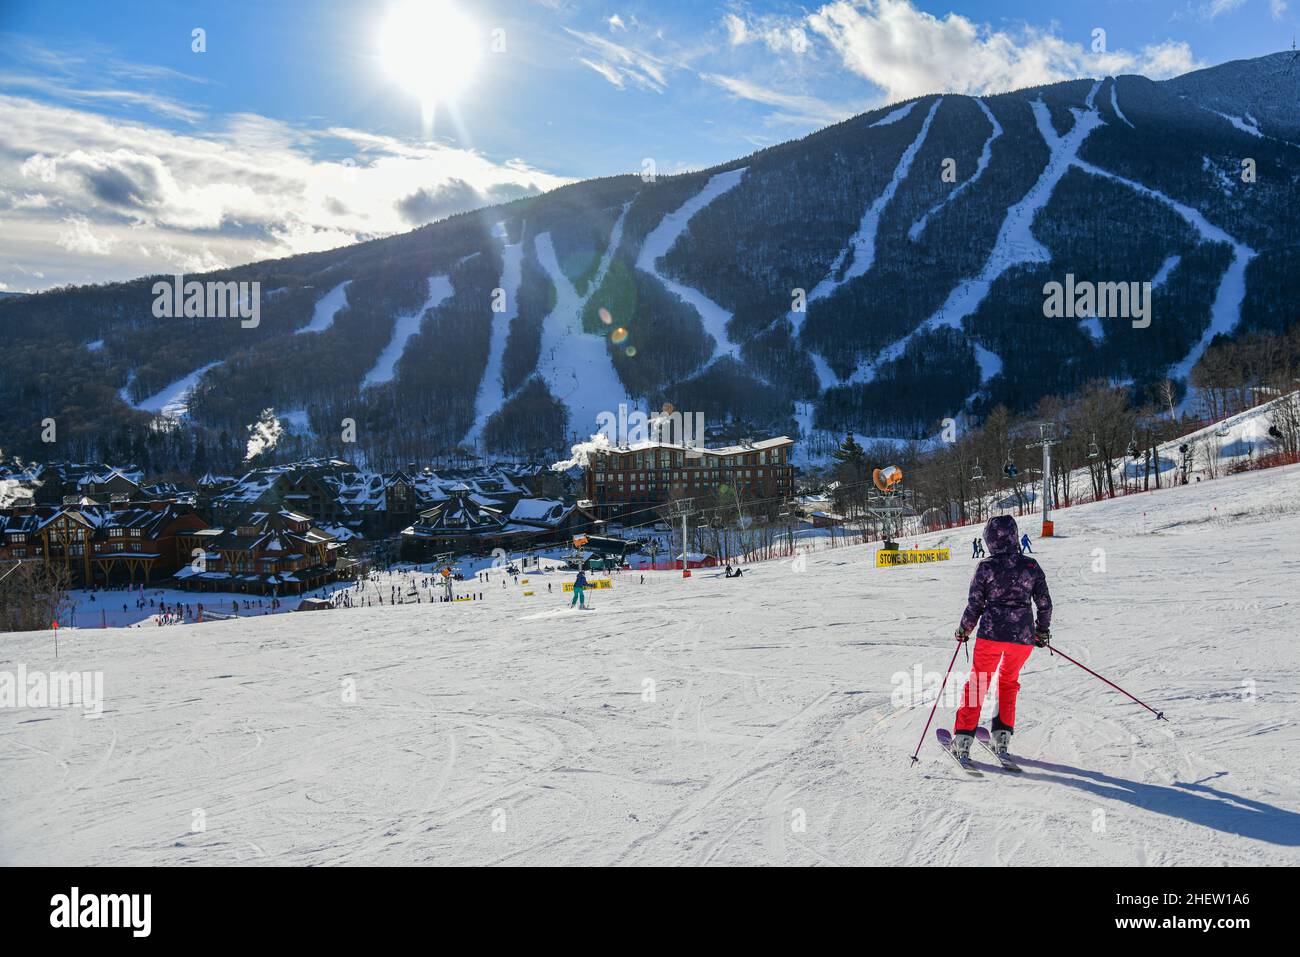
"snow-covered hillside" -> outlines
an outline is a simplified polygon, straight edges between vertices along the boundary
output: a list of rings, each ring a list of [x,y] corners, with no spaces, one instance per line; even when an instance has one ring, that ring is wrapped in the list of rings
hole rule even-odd
[[[967,529],[921,537],[919,545],[953,545],[951,563],[875,570],[864,547],[815,553],[798,562],[757,565],[736,581],[714,572],[625,574],[585,612],[567,610],[558,573],[534,574],[527,585],[490,581],[483,601],[330,611],[166,629],[63,632],[55,661],[50,633],[0,636],[0,672],[62,668],[104,672],[105,713],[0,708],[0,863],[555,864],[1300,864],[1300,775],[1294,768],[1299,660],[1295,638],[1300,543],[1300,467],[1287,467],[1072,508],[1058,515],[1058,538],[1034,543],[1055,597],[1055,643],[1167,713],[1164,723],[1062,659],[1036,650],[1024,670],[1015,743],[1026,773],[967,778],[927,740],[918,767],[908,764],[949,656],[971,569]],[[951,726],[953,703],[943,702],[936,722]]]

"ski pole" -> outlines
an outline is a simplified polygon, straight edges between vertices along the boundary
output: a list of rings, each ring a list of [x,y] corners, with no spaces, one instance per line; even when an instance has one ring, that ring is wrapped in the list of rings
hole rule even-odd
[[[1063,652],[1049,643],[1048,647],[1051,653],[1058,654],[1121,693],[1156,715],[1158,720],[1167,720],[1161,711],[1157,711],[1117,685]]]
[[[959,642],[958,647],[954,649],[954,653],[949,666],[943,680],[930,715],[917,747],[911,759],[912,764],[917,764],[919,751],[925,740],[944,689],[961,647],[966,642]]]

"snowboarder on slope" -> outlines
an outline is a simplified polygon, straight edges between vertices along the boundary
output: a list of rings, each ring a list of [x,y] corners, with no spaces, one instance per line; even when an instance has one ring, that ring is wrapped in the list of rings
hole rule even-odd
[[[570,607],[573,607],[576,603],[581,609],[586,610],[585,599],[585,590],[587,586],[587,580],[584,571],[580,569],[575,580],[573,590],[574,594]]]
[[[1030,543],[1030,539],[1027,533],[1021,536],[1020,545],[1020,550],[1022,554],[1028,553],[1033,555],[1033,550]]]
[[[993,750],[1006,756],[1014,724],[1019,672],[1035,646],[1044,647],[1049,643],[1052,603],[1044,572],[1036,561],[1017,552],[1018,529],[1013,516],[998,516],[989,520],[983,533],[990,557],[980,562],[970,584],[967,606],[955,634],[956,641],[966,642],[978,621],[979,629],[974,650],[972,670],[961,697],[954,725],[952,748],[959,761],[968,758],[984,699],[990,687],[995,670],[998,674],[998,712],[991,722]],[[1031,603],[1037,610],[1036,622]]]

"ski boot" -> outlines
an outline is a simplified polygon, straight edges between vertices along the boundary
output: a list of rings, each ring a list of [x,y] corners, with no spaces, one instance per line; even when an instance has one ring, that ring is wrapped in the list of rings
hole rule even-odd
[[[994,730],[991,735],[993,753],[1000,758],[1009,757],[1009,744],[1012,732],[1005,730]]]
[[[1021,772],[1021,768],[1011,757],[1009,753],[1009,744],[1012,732],[1003,728],[990,733],[988,729],[981,727],[976,730],[976,737],[980,742],[998,761],[1003,769],[1012,772]]]

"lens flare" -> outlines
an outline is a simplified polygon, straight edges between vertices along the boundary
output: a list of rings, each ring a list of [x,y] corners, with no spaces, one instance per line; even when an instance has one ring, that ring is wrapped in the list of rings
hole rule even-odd
[[[628,331],[623,327],[618,327],[611,332],[610,339],[616,344],[622,344],[628,339]]]

